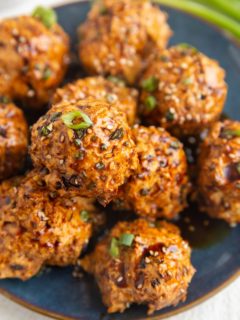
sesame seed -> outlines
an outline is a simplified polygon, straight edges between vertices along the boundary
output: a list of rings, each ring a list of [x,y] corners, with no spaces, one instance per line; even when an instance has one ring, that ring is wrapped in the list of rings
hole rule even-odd
[[[146,256],[145,261],[146,263],[150,263],[151,260],[147,257]]]
[[[123,279],[123,277],[121,275],[117,280],[117,282],[121,282]]]

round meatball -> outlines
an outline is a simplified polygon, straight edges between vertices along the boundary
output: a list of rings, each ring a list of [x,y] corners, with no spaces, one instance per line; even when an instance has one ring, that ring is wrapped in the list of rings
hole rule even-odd
[[[201,210],[208,213],[212,217],[222,219],[233,225],[240,223],[240,122],[227,120],[225,121],[214,124],[205,140],[201,145],[199,161],[198,191],[199,193],[199,205]]]
[[[196,134],[200,132],[204,127],[208,127],[220,117],[225,102],[227,91],[227,86],[224,80],[225,72],[216,61],[209,58],[194,48],[186,44],[182,44],[161,52],[158,56],[148,67],[141,78],[140,85],[142,89],[141,96],[141,114],[152,124],[157,124],[169,130],[177,136]]]
[[[185,154],[181,143],[177,139],[173,137],[162,128],[151,127],[135,126],[133,132],[140,164],[140,168],[128,181],[121,189],[117,203],[121,206],[127,207],[134,210],[140,216],[153,220],[159,217],[164,217],[170,219],[174,217],[187,206],[186,198],[190,188],[187,172],[187,163]]]
[[[138,161],[134,143],[131,131],[127,123],[125,115],[112,105],[105,102],[91,99],[92,100],[81,100],[73,102],[63,102],[55,106],[33,126],[32,137],[31,156],[36,167],[45,167],[51,172],[47,183],[51,189],[59,189],[64,188],[68,190],[75,190],[78,195],[86,197],[95,197],[104,205],[111,201],[116,194],[120,185],[122,185],[125,181],[138,167]]]
[[[35,275],[44,264],[63,266],[74,264],[82,251],[86,246],[92,233],[92,221],[95,220],[94,216],[99,214],[92,200],[73,196],[69,193],[64,197],[60,197],[55,193],[50,192],[46,189],[43,178],[38,172],[34,170],[27,175],[15,190],[9,193],[15,193],[15,201],[10,208],[0,213],[0,237],[4,240],[0,242],[0,278],[5,278],[16,277],[25,280]]]
[[[0,101],[0,180],[5,179],[15,174],[23,167],[25,160],[27,152],[28,140],[28,127],[22,111],[13,104],[9,102],[5,103]]]
[[[129,125],[133,125],[136,121],[137,102],[138,94],[137,90],[133,89],[127,88],[122,81],[115,77],[111,77],[107,80],[102,77],[89,77],[87,78],[78,80],[72,83],[66,85],[62,88],[57,90],[53,98],[53,104],[58,103],[64,101],[76,101],[80,99],[94,98],[98,100],[103,100],[109,103],[116,103],[116,105],[120,111],[126,114]]]
[[[150,224],[144,220],[137,220],[132,222],[119,222],[97,245],[93,253],[81,260],[81,264],[84,269],[94,275],[102,293],[102,298],[104,303],[107,307],[109,313],[118,312],[122,312],[133,303],[148,305],[148,313],[151,314],[155,311],[171,305],[176,305],[181,301],[185,301],[188,286],[192,278],[195,271],[190,261],[190,249],[187,243],[181,238],[178,227],[165,222],[160,222],[157,227]]]
[[[109,75],[118,76],[126,80],[128,83],[133,84],[144,67],[144,63],[153,52],[157,49],[164,49],[171,34],[171,31],[166,21],[166,14],[160,11],[158,7],[153,6],[149,0],[139,0],[135,1],[129,0],[104,0],[95,3],[92,8],[85,23],[79,29],[79,53],[80,59],[87,72],[91,74]]]
[[[23,16],[15,18],[7,19],[0,22],[0,37],[1,41],[0,50],[0,93],[7,96],[20,101],[32,108],[36,108],[48,103],[51,96],[63,78],[65,73],[68,62],[69,41],[68,37],[58,24],[54,23],[53,25],[47,27],[40,19],[28,16]]]

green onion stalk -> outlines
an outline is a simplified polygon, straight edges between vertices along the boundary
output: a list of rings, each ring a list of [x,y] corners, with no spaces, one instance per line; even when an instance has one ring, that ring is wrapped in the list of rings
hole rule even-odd
[[[173,8],[182,10],[188,13],[193,14],[200,17],[209,22],[214,24],[223,29],[237,38],[240,39],[240,21],[239,17],[240,13],[238,9],[240,1],[216,0],[198,0],[198,2],[194,2],[189,0],[153,0],[153,2],[171,7]]]

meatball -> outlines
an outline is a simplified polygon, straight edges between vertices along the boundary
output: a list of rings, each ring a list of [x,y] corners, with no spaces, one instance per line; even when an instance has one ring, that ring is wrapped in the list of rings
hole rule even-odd
[[[94,252],[81,260],[81,264],[85,271],[92,273],[95,277],[101,291],[104,304],[107,306],[109,313],[118,312],[122,312],[133,303],[148,305],[149,314],[168,306],[172,305],[176,305],[181,301],[185,301],[188,286],[193,276],[195,271],[190,261],[190,249],[187,243],[181,238],[178,227],[165,222],[160,222],[157,227],[150,224],[144,220],[138,220],[131,222],[119,222],[97,245]]]
[[[28,129],[27,124],[22,111],[18,108],[11,102],[0,102],[0,180],[5,179],[15,174],[23,167],[25,160],[27,152],[28,140]]]
[[[16,198],[18,187],[21,182],[23,178],[22,176],[18,176],[4,181],[0,184],[0,206],[1,210],[5,210],[6,211],[10,209],[14,204],[16,200]]]
[[[97,220],[93,217],[99,214],[92,200],[73,196],[69,194],[64,197],[60,197],[56,194],[49,192],[44,185],[44,181],[35,169],[27,175],[15,190],[9,193],[15,193],[16,202],[9,208],[0,213],[0,236],[3,241],[0,242],[0,278],[7,278],[16,277],[25,280],[35,275],[44,264],[63,266],[74,264],[82,251],[87,244],[92,233],[92,220]]]
[[[46,181],[50,189],[59,189],[63,188],[74,191],[75,190],[78,195],[86,197],[95,197],[104,205],[111,201],[116,194],[120,185],[122,185],[125,181],[138,167],[138,160],[131,131],[126,120],[126,116],[111,104],[101,101],[91,99],[71,102],[63,102],[52,107],[48,113],[44,116],[33,126],[32,137],[31,155],[35,166],[39,168],[45,167],[51,172]]]
[[[109,103],[116,103],[116,105],[120,111],[126,114],[129,125],[133,125],[136,121],[137,101],[138,94],[137,90],[125,87],[124,82],[115,77],[109,77],[108,80],[101,77],[89,77],[87,78],[78,80],[73,83],[67,84],[62,88],[57,90],[53,98],[53,104],[58,103],[64,101],[76,101],[80,99],[85,99],[91,97],[99,100],[103,100]]]
[[[211,217],[216,218],[223,219],[232,225],[240,223],[240,138],[240,122],[227,120],[225,121],[214,124],[205,140],[201,146],[199,160],[198,193],[199,191],[199,205],[201,210],[208,213]]]
[[[68,37],[58,24],[54,23],[46,26],[46,22],[42,17],[35,14],[36,17],[24,16],[4,20],[0,22],[0,37],[1,41],[0,52],[0,94],[7,96],[20,101],[32,108],[38,108],[48,102],[51,96],[63,78],[65,73],[68,61],[69,42]]]
[[[186,44],[181,44],[164,51],[151,63],[145,71],[141,79],[140,84],[142,90],[140,99],[141,101],[141,115],[152,124],[157,124],[169,130],[174,134],[178,136],[197,134],[204,128],[209,126],[218,119],[224,106],[227,92],[227,86],[224,80],[225,72],[216,61],[209,58],[194,48]]]
[[[118,205],[132,209],[140,216],[153,220],[159,217],[164,217],[170,219],[174,217],[187,206],[186,198],[190,188],[190,185],[187,174],[187,163],[182,144],[168,133],[163,128],[135,126],[133,132],[140,164],[140,168],[128,181],[121,189],[119,193],[119,197],[116,202]]]
[[[160,11],[158,7],[153,6],[149,0],[121,0],[117,1],[113,0],[103,0],[95,3],[92,8],[85,23],[79,29],[79,53],[80,59],[87,72],[90,74],[109,75],[118,76],[126,80],[128,83],[133,84],[144,67],[144,63],[153,52],[157,49],[164,49],[171,34],[171,31],[166,21],[166,14]]]

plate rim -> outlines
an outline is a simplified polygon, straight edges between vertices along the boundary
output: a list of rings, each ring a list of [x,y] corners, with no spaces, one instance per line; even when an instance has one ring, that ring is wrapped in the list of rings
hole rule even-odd
[[[166,312],[165,314],[152,316],[148,316],[138,319],[141,320],[157,320],[164,319],[180,314],[193,308],[197,306],[211,298],[226,288],[232,283],[240,277],[240,265],[234,273],[219,285],[210,291],[189,304],[183,306],[171,311]],[[0,287],[0,294],[9,300],[29,310],[42,315],[47,316],[53,319],[62,320],[87,320],[86,318],[82,318],[70,317],[40,307],[34,304],[32,304],[8,291],[8,290]],[[230,42],[238,48],[240,48],[240,41],[232,36],[228,33],[219,27],[210,22],[209,22],[204,19],[193,14],[188,13],[183,10],[172,8],[167,5],[161,5],[161,7],[166,8],[172,9],[185,14],[203,22],[213,28]],[[55,8],[59,8],[70,5],[79,3],[90,2],[90,0],[61,0],[49,7]]]
[[[212,297],[219,293],[226,288],[237,279],[240,277],[240,266],[233,275],[232,275],[218,286],[211,291],[192,302],[175,310],[169,311],[162,315],[149,316],[138,319],[141,320],[156,320],[165,319],[184,312],[189,310],[198,305],[206,301]],[[44,309],[40,307],[30,303],[23,299],[11,293],[5,289],[0,288],[0,294],[2,295],[11,301],[16,303],[26,308],[27,309],[51,318],[59,320],[88,320],[85,318],[80,318],[70,317],[60,314],[54,312],[47,309]]]

